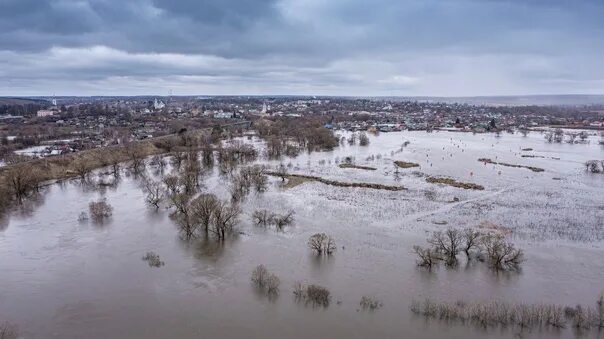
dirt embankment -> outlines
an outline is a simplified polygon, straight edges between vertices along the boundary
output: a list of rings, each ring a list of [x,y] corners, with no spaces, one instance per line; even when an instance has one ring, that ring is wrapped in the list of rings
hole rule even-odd
[[[348,168],[357,169],[374,171],[378,169],[376,168],[367,166],[363,166],[351,164],[340,164],[339,167],[342,168]]]
[[[427,177],[426,180],[428,183],[439,184],[443,184],[454,187],[459,188],[477,190],[484,190],[484,187],[480,185],[472,183],[468,183],[456,181],[455,179],[444,177]]]
[[[355,182],[344,182],[322,178],[320,177],[307,175],[297,174],[280,174],[276,172],[267,171],[269,172],[264,172],[268,175],[282,177],[286,178],[290,181],[295,181],[295,185],[290,185],[286,184],[286,187],[294,187],[301,184],[305,182],[312,181],[319,182],[328,185],[340,187],[364,188],[385,190],[392,191],[399,191],[406,190],[406,188],[399,186],[395,186],[371,183]]]
[[[394,161],[394,164],[399,167],[404,169],[409,168],[420,167],[420,165],[416,163],[401,161]]]
[[[530,166],[512,164],[500,162],[496,162],[488,158],[479,158],[478,161],[491,164],[504,166],[508,167],[519,168],[525,168],[530,170],[534,172],[544,172],[545,170],[541,168]]]

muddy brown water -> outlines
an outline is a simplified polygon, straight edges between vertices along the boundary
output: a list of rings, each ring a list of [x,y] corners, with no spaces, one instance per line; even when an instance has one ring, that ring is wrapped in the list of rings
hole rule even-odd
[[[430,297],[437,300],[490,301],[594,305],[596,297],[604,291],[604,229],[604,176],[586,175],[582,163],[586,160],[604,158],[604,150],[593,137],[589,145],[548,145],[537,132],[525,137],[506,134],[501,136],[452,133],[401,132],[372,136],[370,147],[344,146],[332,152],[305,154],[291,160],[290,172],[344,180],[404,185],[410,190],[399,192],[333,187],[312,181],[285,191],[279,188],[279,179],[272,177],[269,192],[250,196],[245,200],[238,234],[221,244],[205,239],[182,241],[165,207],[156,212],[146,207],[138,179],[124,175],[118,187],[102,191],[87,189],[76,181],[52,185],[41,196],[0,220],[0,320],[18,324],[22,338],[484,338],[530,337],[535,338],[571,338],[577,334],[570,329],[554,330],[485,329],[424,319],[409,312],[410,301]],[[410,248],[416,244],[424,244],[428,232],[450,226],[458,227],[477,226],[484,221],[508,227],[516,244],[526,250],[526,261],[518,273],[495,273],[479,262],[451,269],[443,267],[430,272],[417,268]],[[482,192],[429,184],[409,170],[401,170],[395,179],[393,160],[420,162],[420,171],[428,175],[445,175],[486,186]],[[280,211],[295,209],[295,224],[282,232],[252,226],[251,213],[260,207]],[[323,285],[331,290],[332,302],[327,309],[296,303],[291,290],[296,281]],[[251,270],[260,263],[281,278],[280,295],[274,301],[257,292],[250,282]],[[78,222],[78,214],[103,195],[114,208],[113,217],[106,223]],[[317,258],[305,247],[309,235],[323,231],[335,237],[338,248],[333,257]],[[478,163],[480,156],[547,169],[542,173]],[[225,181],[215,173],[205,180],[205,189],[226,198]],[[357,164],[378,167],[377,171],[338,168],[336,160],[353,155]],[[365,295],[378,298],[385,306],[373,312],[360,310],[359,301]],[[158,253],[166,265],[155,269],[140,259],[149,251]],[[526,153],[561,159],[521,158]],[[411,142],[401,153],[400,146],[406,140]],[[530,146],[532,153],[519,150]],[[599,337],[594,331],[586,337]]]

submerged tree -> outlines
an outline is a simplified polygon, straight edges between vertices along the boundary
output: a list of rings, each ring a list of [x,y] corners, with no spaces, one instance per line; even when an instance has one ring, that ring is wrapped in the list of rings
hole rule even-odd
[[[144,181],[144,188],[146,195],[146,201],[148,205],[155,207],[156,210],[159,209],[160,205],[164,198],[164,190],[160,182],[153,181],[149,179]]]
[[[452,265],[456,263],[457,259],[457,255],[462,247],[463,239],[462,233],[457,230],[449,228],[444,232],[439,231],[433,233],[431,238],[427,240],[433,247],[436,251],[443,254],[447,262],[447,264]]]
[[[524,261],[523,255],[523,251],[519,249],[516,249],[514,245],[505,241],[501,235],[487,234],[481,238],[481,243],[486,254],[486,258],[492,267],[499,270],[510,269],[518,269],[520,264]]]
[[[318,233],[311,236],[308,241],[308,245],[310,249],[314,251],[318,255],[324,255],[322,254],[331,255],[336,249],[336,245],[334,240],[329,236],[324,233]]]
[[[211,230],[216,236],[220,240],[224,240],[228,234],[232,233],[235,225],[238,223],[238,219],[241,211],[237,205],[231,205],[220,200],[217,204],[212,217],[212,225]]]
[[[219,205],[219,201],[214,194],[203,194],[191,201],[191,206],[192,212],[198,223],[203,229],[206,234],[207,234],[210,228],[213,216],[215,211]]]
[[[369,142],[369,138],[366,133],[362,132],[359,136],[359,145],[362,146],[368,146],[370,141]]]

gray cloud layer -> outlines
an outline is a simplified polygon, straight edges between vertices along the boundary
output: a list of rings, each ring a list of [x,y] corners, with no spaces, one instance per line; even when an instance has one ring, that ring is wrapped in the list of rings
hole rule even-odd
[[[604,93],[604,64],[602,60],[604,29],[604,2],[595,0],[312,0],[0,0],[0,79],[0,95],[71,94],[165,94],[171,88],[177,94],[293,94],[390,95],[465,95],[559,93]]]

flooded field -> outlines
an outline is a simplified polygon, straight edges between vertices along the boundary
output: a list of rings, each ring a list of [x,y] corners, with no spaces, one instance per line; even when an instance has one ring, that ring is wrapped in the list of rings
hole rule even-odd
[[[604,289],[604,175],[585,173],[585,160],[604,159],[604,149],[593,136],[588,144],[551,144],[536,132],[527,136],[438,132],[399,132],[370,136],[370,146],[350,146],[345,143],[333,151],[307,154],[279,160],[258,160],[274,169],[282,162],[291,174],[314,176],[338,182],[358,182],[405,187],[400,191],[353,187],[339,187],[311,180],[284,188],[280,178],[271,176],[267,192],[250,195],[241,204],[242,212],[236,234],[221,242],[204,237],[184,241],[165,206],[156,211],[146,205],[140,177],[123,174],[118,186],[95,190],[77,180],[50,185],[37,197],[0,219],[0,320],[17,324],[22,338],[309,338],[508,338],[518,336],[536,338],[604,337],[604,333],[593,330],[581,333],[572,328],[489,328],[425,318],[409,311],[414,300],[485,302],[495,301],[593,306]],[[461,261],[457,267],[440,266],[430,271],[417,266],[413,245],[424,245],[430,232],[448,228],[497,228],[526,253],[521,271],[497,272],[482,263]],[[332,298],[328,307],[314,307],[294,300],[294,283],[318,284],[329,289]],[[262,208],[277,212],[295,211],[295,222],[281,230],[253,225],[252,213]],[[279,296],[268,298],[250,282],[251,272],[261,263],[280,278]],[[103,197],[113,206],[113,217],[101,223],[77,218],[90,202]],[[306,245],[310,235],[325,232],[335,240],[337,249],[332,256],[315,256]],[[204,178],[202,192],[211,192],[223,199],[229,198],[228,181],[215,169]],[[483,186],[483,190],[465,189],[427,182],[426,177],[446,177]],[[371,312],[358,305],[364,295],[379,300],[384,306]],[[153,268],[141,258],[151,251],[159,255],[164,264]],[[338,167],[344,160],[376,170]],[[398,168],[393,161],[416,162],[420,167]],[[503,163],[541,168],[543,172],[499,165]],[[500,164],[486,163],[479,158],[488,158]],[[249,140],[260,148],[260,140]],[[148,167],[149,176],[157,175]]]

